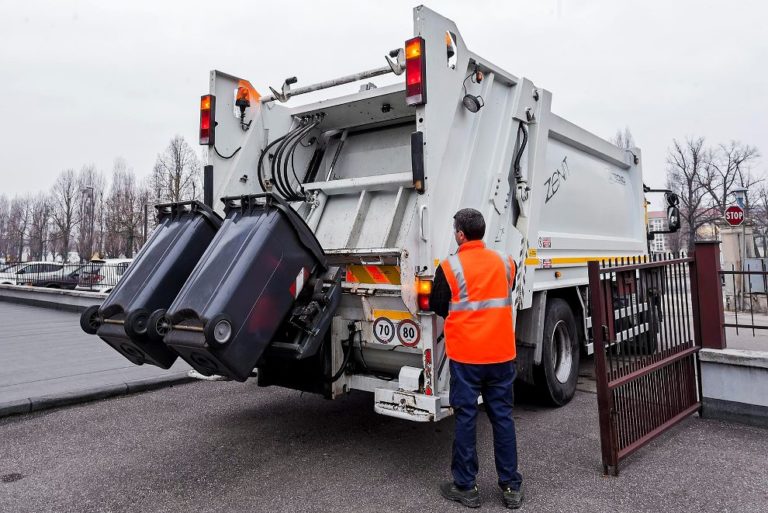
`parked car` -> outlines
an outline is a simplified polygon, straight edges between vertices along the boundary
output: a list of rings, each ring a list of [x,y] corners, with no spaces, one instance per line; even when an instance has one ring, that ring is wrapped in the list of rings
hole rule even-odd
[[[76,290],[81,290],[107,293],[111,291],[125,272],[133,259],[97,259],[85,264],[79,272],[79,276]]]
[[[25,285],[30,285],[33,281],[56,277],[61,275],[64,264],[52,262],[29,262],[12,265],[0,273],[0,284]]]
[[[32,286],[59,289],[74,290],[79,282],[80,274],[89,264],[69,264],[63,266],[61,270],[55,274],[45,274],[31,280],[28,284]]]

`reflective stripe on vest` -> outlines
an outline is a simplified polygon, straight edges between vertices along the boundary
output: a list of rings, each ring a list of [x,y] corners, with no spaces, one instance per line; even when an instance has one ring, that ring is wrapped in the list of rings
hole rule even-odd
[[[498,308],[512,306],[512,301],[510,297],[478,301],[469,301],[465,276],[458,253],[449,256],[447,260],[455,278],[458,286],[458,302],[451,301],[449,308],[450,311],[476,311],[488,308]],[[509,258],[499,251],[494,251],[500,256],[505,267],[508,290],[512,291],[513,286],[511,272],[511,267]]]
[[[458,290],[459,302],[467,302],[468,298],[467,285],[462,265],[457,253],[449,256],[448,261],[458,285]]]

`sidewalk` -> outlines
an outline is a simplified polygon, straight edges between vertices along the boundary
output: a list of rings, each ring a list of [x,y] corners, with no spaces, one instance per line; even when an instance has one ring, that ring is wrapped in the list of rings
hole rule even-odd
[[[135,366],[95,336],[86,335],[79,327],[79,314],[39,307],[0,302],[0,363],[0,416],[26,412],[144,390],[188,380],[187,373],[190,367],[180,360],[168,371],[151,366]]]
[[[768,329],[762,330],[753,330],[749,328],[738,328],[738,334],[736,328],[729,327],[725,329],[726,333],[726,344],[729,349],[738,349],[768,352]],[[768,327],[768,315],[755,313],[753,317],[749,312],[738,312],[738,324],[753,324],[757,326],[764,326]],[[725,323],[737,323],[735,312],[725,311]]]

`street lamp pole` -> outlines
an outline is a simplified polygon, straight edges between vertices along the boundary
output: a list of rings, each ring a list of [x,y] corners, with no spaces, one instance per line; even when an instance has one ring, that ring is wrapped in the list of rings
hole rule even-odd
[[[745,280],[743,272],[746,270],[746,252],[747,248],[746,243],[746,224],[748,212],[747,195],[748,188],[744,187],[734,188],[733,192],[737,203],[744,211],[744,219],[741,224],[741,228],[740,261],[741,280],[740,281],[741,290],[739,295],[741,299],[741,308],[745,309],[744,303],[745,303]]]

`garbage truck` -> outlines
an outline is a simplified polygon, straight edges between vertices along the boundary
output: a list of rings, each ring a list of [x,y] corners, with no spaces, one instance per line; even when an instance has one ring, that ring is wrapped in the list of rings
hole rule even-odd
[[[200,373],[317,393],[332,399],[354,390],[371,392],[376,413],[416,421],[437,421],[451,415],[443,320],[428,309],[432,280],[440,261],[457,250],[452,227],[454,212],[469,206],[481,211],[486,221],[485,245],[511,256],[517,265],[512,296],[515,314],[518,376],[554,405],[565,405],[574,395],[581,356],[592,354],[587,289],[587,261],[647,254],[646,210],[639,148],[621,149],[552,112],[552,93],[528,79],[514,75],[469,50],[454,22],[420,5],[413,10],[413,36],[397,49],[382,52],[381,67],[301,87],[295,76],[262,96],[248,80],[217,70],[210,72],[210,90],[201,97],[199,135],[207,160],[204,169],[204,202],[158,205],[159,225],[128,271],[103,304],[87,309],[80,320],[84,330],[99,336],[134,363],[169,367],[179,356]],[[394,76],[394,84],[375,86],[371,77]],[[339,94],[339,86],[355,83],[357,92]],[[314,101],[296,100],[310,92]]]

